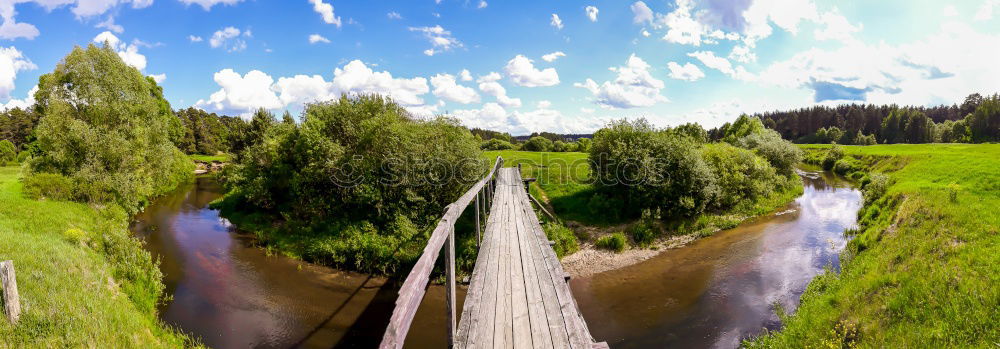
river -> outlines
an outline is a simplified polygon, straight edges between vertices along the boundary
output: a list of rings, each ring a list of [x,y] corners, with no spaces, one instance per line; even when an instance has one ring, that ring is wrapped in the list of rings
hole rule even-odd
[[[844,182],[823,173],[803,173],[805,194],[780,212],[697,241],[684,248],[669,250],[640,264],[571,281],[572,290],[595,338],[614,347],[733,347],[742,338],[780,325],[772,307],[777,301],[791,311],[808,282],[827,265],[838,268],[838,254],[847,242],[841,232],[854,224],[862,195]],[[394,305],[396,281],[317,266],[281,256],[273,256],[254,246],[207,205],[223,194],[214,178],[203,176],[156,201],[134,219],[131,229],[160,261],[169,300],[160,307],[161,319],[215,348],[282,347],[328,348],[333,347],[371,347],[378,344]],[[445,346],[443,288],[431,286],[415,319],[405,346],[416,348]],[[464,287],[459,287],[459,307],[464,297]]]

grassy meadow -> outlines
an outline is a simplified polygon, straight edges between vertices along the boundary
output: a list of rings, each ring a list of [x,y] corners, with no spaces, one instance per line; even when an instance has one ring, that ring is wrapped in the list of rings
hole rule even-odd
[[[912,145],[842,146],[845,154],[863,165],[868,171],[888,174],[888,187],[873,194],[866,187],[866,204],[859,214],[859,229],[847,233],[854,236],[844,252],[841,273],[830,271],[814,279],[802,297],[800,307],[791,315],[783,315],[784,329],[743,343],[751,348],[852,347],[985,347],[996,348],[1000,343],[1000,281],[1000,212],[1000,144],[924,144]],[[829,146],[803,146],[813,156],[828,151]]]
[[[22,194],[19,167],[0,167],[0,260],[14,260],[19,294],[21,299],[22,315],[18,326],[12,326],[4,319],[0,321],[0,347],[75,347],[142,348],[188,346],[192,344],[188,339],[163,325],[156,317],[156,303],[162,291],[161,274],[137,240],[133,239],[126,228],[127,219],[120,215],[96,209],[88,205],[72,202],[26,199]]]
[[[229,154],[214,155],[189,154],[191,155],[187,155],[194,161],[203,162],[226,162],[230,161],[231,157]]]

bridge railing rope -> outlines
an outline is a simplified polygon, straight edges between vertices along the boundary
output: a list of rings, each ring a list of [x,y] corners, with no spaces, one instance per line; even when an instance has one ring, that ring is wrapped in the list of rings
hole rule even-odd
[[[452,347],[457,329],[456,322],[455,267],[455,248],[454,233],[455,223],[468,206],[475,201],[475,209],[477,244],[482,240],[480,217],[484,219],[489,210],[492,195],[496,188],[497,170],[503,167],[504,159],[498,156],[489,173],[475,184],[457,200],[446,207],[445,212],[432,233],[420,257],[405,280],[399,292],[395,307],[379,348],[402,348],[404,342],[416,312],[425,294],[431,272],[440,252],[444,247],[446,266],[446,281],[448,337],[449,347]]]

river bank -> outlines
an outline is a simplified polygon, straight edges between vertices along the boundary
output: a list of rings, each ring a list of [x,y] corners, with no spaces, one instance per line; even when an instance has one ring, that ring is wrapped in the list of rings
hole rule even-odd
[[[0,167],[0,260],[13,260],[15,268],[22,309],[21,321],[14,327],[5,320],[0,320],[0,347],[22,348],[45,347],[121,347],[166,348],[198,346],[196,342],[157,319],[156,309],[163,287],[156,264],[126,229],[127,217],[111,210],[80,203],[45,199],[33,200],[24,196],[20,167]]]
[[[996,269],[1000,262],[1000,215],[995,211],[1000,203],[1000,144],[897,144],[870,146],[841,146],[842,153],[869,173],[882,173],[885,180],[872,179],[873,187],[865,186],[865,204],[859,215],[859,227],[848,232],[852,238],[843,255],[845,259],[841,270],[825,272],[816,277],[802,296],[803,302],[794,313],[784,317],[782,328],[741,344],[750,348],[825,346],[830,347],[989,347],[1000,343],[1000,276]],[[826,157],[830,145],[806,145],[810,157]]]

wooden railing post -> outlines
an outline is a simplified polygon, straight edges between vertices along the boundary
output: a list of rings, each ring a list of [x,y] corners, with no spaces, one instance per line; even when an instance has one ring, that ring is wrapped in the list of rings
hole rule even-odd
[[[8,320],[12,325],[16,325],[19,319],[21,309],[19,299],[13,262],[9,260],[0,262],[0,286],[2,286],[4,311]]]
[[[455,272],[455,254],[454,231],[454,225],[452,224],[448,232],[448,238],[446,246],[446,281],[447,329],[448,347],[453,348],[457,330],[456,321],[456,317]]]
[[[480,202],[482,195],[481,191],[476,195],[475,206],[475,220],[476,228],[477,244],[477,248],[479,247],[482,239],[481,233],[480,218]]]

